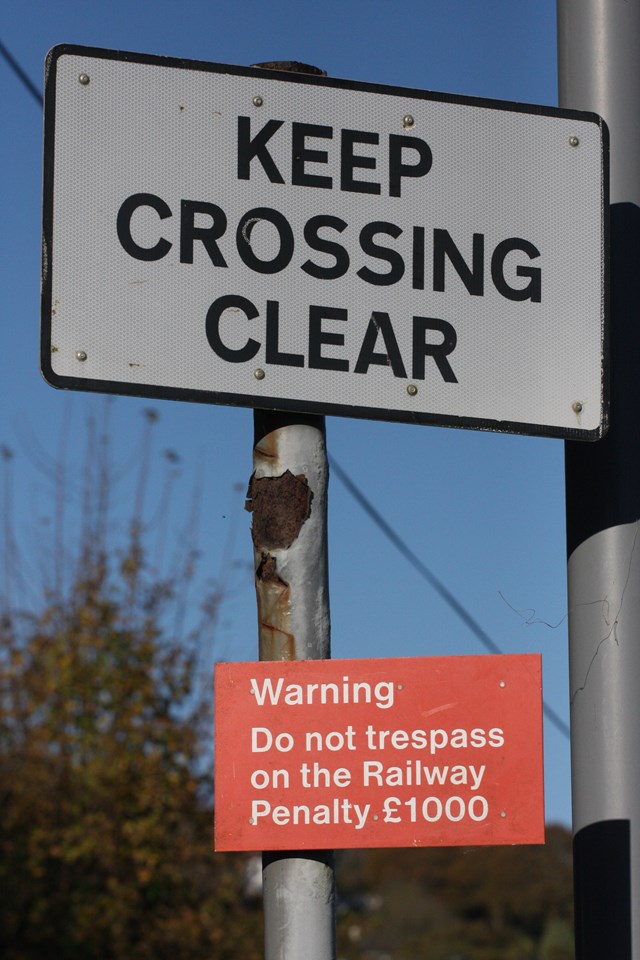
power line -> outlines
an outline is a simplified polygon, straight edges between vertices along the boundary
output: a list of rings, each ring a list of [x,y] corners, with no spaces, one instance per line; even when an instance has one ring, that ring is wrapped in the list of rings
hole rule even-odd
[[[504,653],[468,611],[439,579],[416,555],[384,519],[335,460],[330,458],[331,467],[343,484],[362,508],[396,548],[450,607],[489,652],[499,654]],[[43,96],[0,39],[0,52],[13,71],[39,105],[43,107]],[[569,728],[561,718],[547,703],[543,701],[543,711],[548,720],[568,739],[570,735]]]
[[[331,468],[359,505],[393,545],[447,604],[488,651],[494,654],[504,653],[469,612],[434,573],[422,561],[401,538],[364,495],[360,489],[332,456],[330,462]],[[543,700],[543,711],[548,720],[568,739],[570,735],[569,728],[562,718]]]
[[[0,39],[0,53],[12,70],[41,108],[43,107],[43,96],[35,84],[31,80],[26,73],[12,55]]]

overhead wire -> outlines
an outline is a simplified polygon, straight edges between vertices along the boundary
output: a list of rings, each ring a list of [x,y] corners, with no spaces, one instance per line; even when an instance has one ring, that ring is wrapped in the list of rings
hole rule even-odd
[[[363,510],[399,552],[445,602],[487,650],[493,654],[503,654],[504,652],[487,633],[472,615],[446,586],[424,563],[388,523],[334,458],[330,456],[330,468]],[[556,712],[543,700],[543,710],[546,717],[567,739],[570,735],[569,727]]]
[[[24,86],[41,108],[43,105],[43,97],[37,86],[33,83],[29,77],[1,40],[0,41],[0,54]]]
[[[330,457],[331,469],[363,510],[393,545],[396,549],[444,601],[483,646],[492,654],[503,654],[502,650],[480,625],[464,606],[446,586],[423,562],[388,523],[334,458]],[[0,39],[0,53],[17,77],[40,106],[43,107],[43,96]],[[546,718],[562,735],[569,739],[570,735],[569,727],[547,702],[543,700],[543,711]]]

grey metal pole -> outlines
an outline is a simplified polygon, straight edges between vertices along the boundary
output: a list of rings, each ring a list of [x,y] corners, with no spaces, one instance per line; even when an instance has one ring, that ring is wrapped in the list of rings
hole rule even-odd
[[[330,655],[330,628],[328,591],[327,534],[327,500],[328,472],[324,418],[255,411],[254,471],[249,488],[254,549],[259,628],[260,660],[328,659]],[[263,893],[265,917],[265,960],[332,960],[335,956],[335,883],[332,851],[268,853],[263,854]]]
[[[330,629],[327,546],[327,497],[329,472],[324,417],[255,410],[254,415],[254,469],[249,488],[249,507],[253,514],[252,532],[259,628],[259,655],[261,660],[329,659],[330,655]],[[265,960],[334,960],[336,953],[335,922],[335,876],[333,851],[263,853],[263,892],[265,940]],[[324,74],[322,70],[304,64],[278,61],[253,65],[292,72]]]
[[[636,0],[557,0],[560,101],[562,106],[595,111],[603,117],[610,130],[612,379],[611,426],[607,438],[595,444],[566,443],[566,463],[573,813],[576,914],[576,955],[579,960],[640,960],[640,547],[638,540],[640,509],[640,163],[640,3]]]

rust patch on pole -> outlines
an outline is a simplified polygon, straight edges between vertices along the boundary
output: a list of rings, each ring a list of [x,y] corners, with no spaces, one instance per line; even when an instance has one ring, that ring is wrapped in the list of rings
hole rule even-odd
[[[266,477],[256,478],[254,474],[250,480],[246,508],[253,513],[252,538],[256,551],[268,551],[278,549],[288,549],[299,535],[303,525],[310,515],[313,495],[304,476],[295,476],[288,470],[280,477]]]
[[[270,551],[287,550],[297,540],[303,525],[310,516],[313,496],[305,476],[295,476],[287,469],[280,477],[252,477],[249,484],[246,507],[253,515],[252,536],[257,564],[256,571],[256,588],[259,629],[259,654],[261,660],[296,660],[296,642],[291,626],[292,599],[290,585],[279,575],[276,557]]]
[[[290,586],[278,575],[276,558],[271,555],[263,553],[256,572],[256,588],[259,628],[259,654],[261,660],[295,660],[295,638],[290,629],[291,595]]]
[[[262,554],[261,560],[256,571],[256,576],[259,581],[277,583],[286,585],[284,581],[279,577],[277,570],[277,563],[275,558],[269,554]]]

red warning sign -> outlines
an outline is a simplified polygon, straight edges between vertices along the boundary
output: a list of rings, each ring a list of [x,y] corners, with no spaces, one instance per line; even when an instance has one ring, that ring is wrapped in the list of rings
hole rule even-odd
[[[544,843],[541,668],[540,655],[485,656],[217,664],[215,678],[215,846],[219,851]]]

